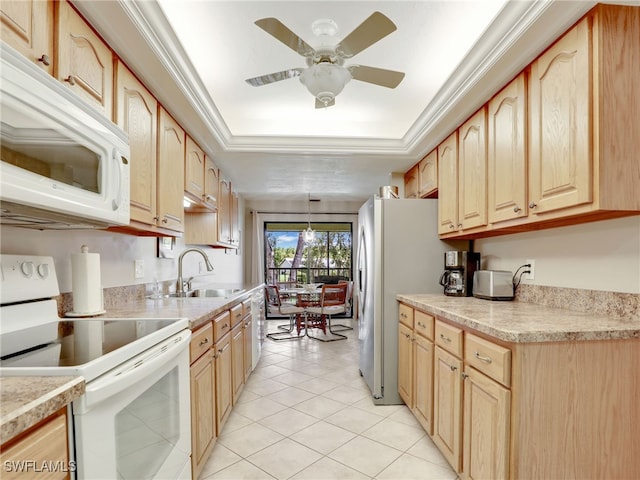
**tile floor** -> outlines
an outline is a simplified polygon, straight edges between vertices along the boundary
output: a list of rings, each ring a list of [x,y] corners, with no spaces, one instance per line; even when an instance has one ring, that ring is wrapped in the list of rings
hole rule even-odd
[[[456,479],[456,475],[405,405],[375,406],[370,399],[370,393],[358,371],[358,347],[357,330],[345,332],[348,340],[325,343],[307,338],[290,341],[265,340],[260,361],[250,377],[219,438],[199,479],[278,479],[307,480],[354,479],[405,480]],[[271,330],[283,321],[270,320],[266,322]]]

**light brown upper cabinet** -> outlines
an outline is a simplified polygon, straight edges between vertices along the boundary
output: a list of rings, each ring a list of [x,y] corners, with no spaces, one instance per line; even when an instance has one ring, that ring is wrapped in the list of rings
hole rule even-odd
[[[487,179],[488,219],[489,223],[494,223],[526,216],[528,211],[527,202],[526,125],[526,75],[522,73],[488,102],[488,175]]]
[[[202,203],[204,199],[205,181],[205,153],[189,135],[186,136],[186,147],[184,183],[184,192],[186,197],[198,204]]]
[[[164,108],[160,106],[159,110],[157,182],[157,220],[159,226],[178,232],[184,232],[184,209],[183,205],[184,189],[184,172],[186,135],[181,127]]]
[[[438,157],[438,174],[439,196],[438,209],[439,221],[438,234],[447,234],[456,232],[459,228],[458,215],[458,133],[456,130],[445,140],[437,147]]]
[[[418,197],[426,197],[432,194],[437,190],[438,186],[437,154],[437,149],[433,151],[423,158],[418,165]]]
[[[418,186],[419,168],[417,163],[409,170],[405,173],[404,178],[404,198],[418,198]]]
[[[116,68],[116,122],[129,136],[131,154],[130,209],[131,223],[140,222],[147,226],[156,225],[156,173],[157,151],[157,133],[158,123],[157,119],[158,103],[154,97],[122,62],[118,60]]]
[[[599,5],[562,37],[532,64],[530,85],[529,214],[541,220],[597,212],[604,217],[640,209],[640,174],[638,126],[640,122],[640,51],[638,47],[640,35],[640,8],[609,5]]]
[[[13,1],[1,0],[0,5],[0,35],[3,41],[10,45],[33,62],[38,64],[48,73],[53,74],[54,56],[54,43],[53,39],[54,23],[53,2],[47,2],[39,0],[25,0]]]
[[[205,156],[204,190],[204,203],[207,208],[214,210],[217,208],[217,201],[219,194],[219,180],[220,182],[219,170],[213,161],[209,156]]]
[[[487,175],[486,124],[486,110],[484,106],[462,125],[459,129],[459,167],[458,186],[459,212],[458,217],[460,229],[464,230],[487,225],[487,198],[486,193]]]
[[[57,78],[64,83],[77,95],[93,106],[112,121],[113,95],[113,55],[111,50],[66,0],[62,0],[55,3],[58,9],[57,24]]]
[[[228,179],[221,179],[219,185],[218,214],[218,242],[225,244],[231,244],[231,183]]]

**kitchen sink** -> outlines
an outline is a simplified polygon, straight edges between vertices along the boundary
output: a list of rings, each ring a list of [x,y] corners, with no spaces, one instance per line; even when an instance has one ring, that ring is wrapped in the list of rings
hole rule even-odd
[[[181,296],[174,292],[163,296],[166,297],[187,297],[185,298],[194,297],[220,297],[227,298],[234,295],[239,294],[245,290],[240,288],[218,289],[208,289],[198,289],[190,291],[185,292]]]

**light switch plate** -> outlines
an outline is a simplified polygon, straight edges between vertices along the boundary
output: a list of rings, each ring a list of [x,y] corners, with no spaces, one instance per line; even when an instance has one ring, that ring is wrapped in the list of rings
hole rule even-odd
[[[140,279],[144,278],[144,261],[142,260],[134,260],[134,278],[136,279]]]

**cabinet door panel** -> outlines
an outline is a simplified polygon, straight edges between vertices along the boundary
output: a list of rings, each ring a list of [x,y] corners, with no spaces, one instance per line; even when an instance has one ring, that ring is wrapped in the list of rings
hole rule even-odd
[[[417,418],[429,435],[433,435],[433,381],[434,347],[433,343],[418,335],[415,336],[414,353],[414,412]]]
[[[438,180],[437,157],[437,150],[434,150],[419,162],[418,169],[419,167],[418,175],[419,183],[418,194],[422,197],[426,196],[438,189]]]
[[[589,21],[588,17],[572,29],[532,64],[530,96],[531,123],[530,168],[531,190],[529,200],[533,206],[530,215],[591,202],[592,198],[592,151],[590,147],[591,97],[591,80],[589,67],[591,60]]]
[[[205,155],[205,192],[204,190],[205,198],[205,204],[213,209],[217,208],[217,201],[219,194],[219,171],[212,159]]]
[[[439,203],[438,207],[439,215],[439,226],[438,230],[439,234],[453,233],[458,230],[458,139],[457,130],[438,147],[438,169]]]
[[[509,450],[510,400],[510,391],[471,368],[466,371],[468,376],[465,383],[464,392],[464,477],[471,479],[492,479],[499,480],[508,478]]]
[[[443,455],[457,473],[461,471],[461,441],[462,391],[461,374],[462,361],[436,346],[434,365],[434,426],[433,439]]]
[[[210,452],[213,441],[216,437],[215,404],[215,372],[211,354],[207,353],[191,366],[191,415],[192,445],[192,455],[194,478],[201,471],[203,464],[207,460],[206,456]]]
[[[458,220],[463,229],[473,228],[487,224],[486,172],[487,168],[486,141],[486,111],[484,107],[460,127],[459,140],[459,185],[458,189],[459,195],[459,207]]]
[[[164,108],[160,107],[159,111],[158,156],[157,176],[158,180],[157,188],[158,224],[163,227],[180,232],[184,231],[184,209],[183,205],[184,187],[185,132],[180,126],[168,113]]]
[[[156,205],[157,115],[158,105],[156,100],[128,69],[123,63],[119,61],[116,68],[116,123],[128,134],[131,154],[130,215],[131,219],[151,225],[155,223]]]
[[[232,366],[230,334],[227,334],[215,344],[215,354],[216,410],[216,428],[219,433],[231,412],[232,402]]]
[[[107,118],[112,119],[113,80],[113,56],[111,50],[74,9],[65,1],[59,1],[58,6],[58,51],[57,76],[59,80],[63,82],[76,94],[103,113]]]
[[[401,397],[409,408],[413,408],[412,380],[413,382],[413,369],[412,340],[413,332],[403,324],[399,324],[398,367],[398,392]]]
[[[2,39],[33,62],[41,66],[46,71],[52,74],[54,61],[53,40],[53,2],[34,0],[27,0],[11,1],[3,0],[0,4],[0,35]]]
[[[203,151],[195,142],[191,137],[187,135],[186,140],[185,176],[185,183],[184,187],[185,193],[194,201],[200,203],[204,201],[204,185],[205,163],[205,155]]]
[[[526,90],[525,75],[521,74],[490,101],[488,107],[488,177],[487,181],[488,189],[488,223],[493,223],[526,216],[528,211],[527,204],[526,145]]]
[[[231,347],[232,353],[232,404],[236,404],[244,384],[244,349],[243,324],[241,323],[232,329]]]

